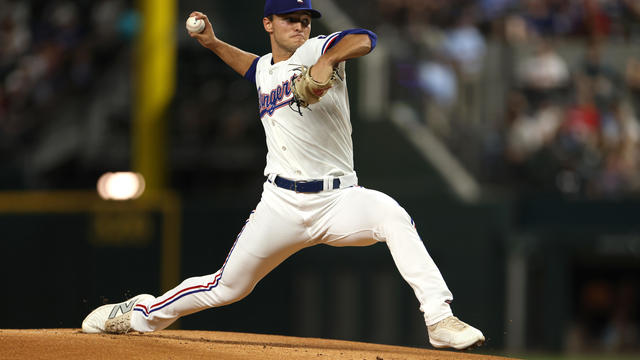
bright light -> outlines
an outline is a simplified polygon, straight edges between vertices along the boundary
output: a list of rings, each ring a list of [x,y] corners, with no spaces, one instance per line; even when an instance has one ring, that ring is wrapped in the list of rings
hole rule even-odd
[[[100,197],[106,200],[126,200],[135,199],[141,196],[145,188],[145,182],[143,177],[141,174],[132,172],[109,172],[102,175],[99,179],[97,185],[97,190]]]

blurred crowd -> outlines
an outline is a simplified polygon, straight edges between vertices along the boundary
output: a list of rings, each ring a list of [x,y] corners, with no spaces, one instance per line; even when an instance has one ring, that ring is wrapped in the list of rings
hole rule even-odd
[[[64,112],[86,107],[89,100],[82,98],[101,86],[100,78],[113,63],[120,50],[134,36],[137,22],[135,12],[131,11],[129,2],[124,0],[102,0],[98,1],[78,0],[40,0],[24,1],[0,0],[0,162],[2,166],[0,185],[11,187],[22,187],[21,183],[28,180],[23,169],[31,164],[26,164],[52,131],[64,129],[66,125],[58,122],[85,122],[87,118],[62,119]]]
[[[636,193],[640,190],[640,167],[639,148],[640,134],[634,90],[636,86],[637,69],[635,57],[628,60],[625,74],[603,62],[604,55],[597,40],[591,40],[586,46],[584,58],[579,66],[572,71],[549,43],[541,41],[535,54],[523,60],[517,72],[518,87],[510,93],[507,104],[506,160],[512,164],[521,180],[527,179],[535,184],[542,184],[546,181],[564,193],[578,193],[593,197],[617,197],[625,194]]]
[[[420,113],[425,122],[483,182],[521,190],[550,191],[592,198],[629,196],[640,192],[640,125],[640,56],[631,45],[640,39],[640,0],[372,0],[377,6],[361,7],[356,1],[339,4],[363,26],[375,29],[388,51],[393,68],[390,84],[392,100],[410,103]],[[55,152],[41,147],[52,132],[64,128],[55,121],[71,121],[72,116],[63,116],[65,108],[89,107],[106,92],[102,79],[135,34],[139,21],[130,0],[42,0],[22,1],[0,0],[0,158],[4,172],[0,170],[0,185],[24,182],[25,177],[11,179],[38,151],[55,169],[79,157],[87,164],[108,147],[101,135],[105,127],[120,127],[120,143],[128,143],[129,115],[124,108],[115,120],[95,115],[75,120],[91,125],[86,145],[78,144],[57,162],[50,160]],[[239,80],[210,66],[209,58],[201,56],[198,48],[182,48],[180,65],[188,62],[188,71],[179,70],[179,87],[202,89],[195,96],[176,99],[175,166],[186,173],[192,168],[232,169],[242,163],[244,168],[254,168],[260,158],[256,149],[245,151],[243,146],[255,143],[255,139],[252,107],[231,104],[253,102],[250,87],[240,83],[234,97],[217,96],[229,81]],[[202,123],[211,109],[228,121]],[[56,141],[58,152],[73,141]],[[94,107],[113,109],[112,103]],[[126,163],[126,153],[118,157]],[[205,106],[193,107],[195,101]]]
[[[550,191],[591,198],[621,197],[640,192],[640,129],[637,122],[640,111],[640,59],[631,46],[640,39],[640,0],[452,0],[379,0],[377,8],[367,15],[389,49],[394,71],[394,100],[412,103],[420,112],[426,124],[484,181],[509,186],[521,191]],[[485,110],[491,105],[489,98],[500,99],[498,116]],[[490,65],[499,68],[488,76],[486,68]]]

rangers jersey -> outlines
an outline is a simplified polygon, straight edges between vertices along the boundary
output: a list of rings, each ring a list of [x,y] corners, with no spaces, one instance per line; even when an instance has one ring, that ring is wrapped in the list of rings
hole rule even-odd
[[[308,66],[315,64],[319,57],[346,35],[352,33],[367,33],[372,39],[372,45],[375,44],[375,35],[367,30],[355,29],[334,33],[328,36],[317,36],[308,40],[288,59],[274,64],[270,53],[255,60],[245,77],[255,82],[259,98],[260,118],[265,131],[268,152],[264,175],[276,174],[291,179],[318,179],[328,176],[338,177],[354,173],[352,134],[348,94],[346,83],[345,62],[338,64],[338,76],[334,85],[317,103],[305,108],[298,109],[293,101],[292,85],[301,65]]]

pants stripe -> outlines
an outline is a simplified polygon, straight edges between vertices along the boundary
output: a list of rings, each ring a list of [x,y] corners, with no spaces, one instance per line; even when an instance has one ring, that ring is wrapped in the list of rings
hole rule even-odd
[[[221,278],[227,263],[235,247],[249,220],[248,218],[238,235],[221,268],[215,276],[213,280],[205,285],[197,285],[182,289],[175,294],[159,303],[152,305],[148,308],[141,304],[137,304],[134,310],[142,313],[146,318],[152,313],[161,309],[169,305],[183,297],[192,294],[202,292],[209,291],[217,287]]]

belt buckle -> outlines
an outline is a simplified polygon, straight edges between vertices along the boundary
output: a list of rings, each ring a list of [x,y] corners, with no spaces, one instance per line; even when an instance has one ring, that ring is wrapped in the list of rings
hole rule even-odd
[[[308,183],[311,181],[302,180],[298,180],[300,181],[293,181],[294,185],[294,191],[297,192],[298,192],[298,184],[299,184],[303,185],[302,184]]]

